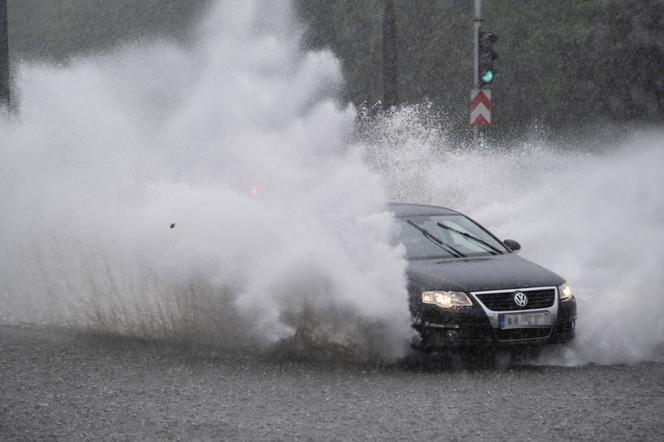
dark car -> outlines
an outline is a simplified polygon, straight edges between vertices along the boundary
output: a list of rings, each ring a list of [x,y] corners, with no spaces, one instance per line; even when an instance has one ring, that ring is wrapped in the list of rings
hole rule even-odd
[[[517,255],[520,245],[514,240],[500,240],[477,223],[459,212],[445,208],[425,205],[393,203],[389,206],[398,221],[400,242],[405,245],[408,262],[408,285],[410,309],[414,319],[413,327],[418,331],[421,339],[416,346],[425,350],[467,347],[472,348],[559,343],[571,340],[574,336],[576,313],[576,301],[569,285],[562,277]]]

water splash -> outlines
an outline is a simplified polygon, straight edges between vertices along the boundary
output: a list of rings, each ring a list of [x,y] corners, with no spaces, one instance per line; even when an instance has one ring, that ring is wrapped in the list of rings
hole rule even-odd
[[[571,151],[543,142],[530,142],[504,148],[488,145],[478,148],[460,148],[451,146],[438,118],[425,105],[401,108],[378,118],[365,118],[360,124],[360,132],[368,145],[367,160],[386,178],[389,194],[396,200],[437,204],[461,210],[476,219],[503,238],[515,238],[522,243],[524,256],[553,270],[567,278],[575,289],[578,302],[579,318],[576,342],[572,346],[547,352],[544,362],[561,364],[629,362],[657,358],[664,342],[664,237],[664,174],[660,171],[664,160],[664,138],[661,132],[636,132],[626,141],[594,152],[582,145]]]
[[[16,77],[22,100],[18,119],[0,121],[0,291],[0,321],[65,325],[112,333],[155,337],[255,350],[285,339],[306,353],[330,344],[364,357],[394,357],[402,354],[410,336],[402,252],[387,245],[392,225],[384,203],[388,199],[439,204],[465,211],[500,235],[515,237],[524,245],[524,255],[566,276],[576,289],[579,305],[578,339],[572,347],[545,355],[547,363],[628,362],[654,358],[654,349],[664,342],[663,220],[664,210],[662,163],[664,152],[662,133],[635,133],[629,141],[593,154],[582,148],[570,152],[549,144],[533,142],[510,147],[458,148],[449,143],[441,118],[425,105],[401,109],[379,118],[361,118],[357,135],[362,146],[353,141],[354,109],[341,106],[334,98],[341,82],[339,62],[330,52],[301,52],[297,25],[287,1],[219,1],[208,15],[192,48],[158,40],[147,46],[129,46],[106,55],[75,60],[66,69],[37,64],[22,64]]]
[[[0,122],[0,210],[2,214],[0,272],[3,321],[67,325],[105,332],[211,343],[256,350],[293,336],[313,345],[336,345],[365,356],[391,358],[402,354],[410,336],[402,250],[387,245],[392,226],[380,178],[363,164],[359,147],[350,143],[355,116],[353,108],[341,106],[334,98],[341,80],[339,61],[329,52],[301,52],[299,32],[287,1],[218,1],[202,25],[197,43],[188,49],[163,41],[144,46],[129,46],[107,55],[77,59],[66,68],[35,64],[20,65],[17,82],[22,98],[18,120]]]

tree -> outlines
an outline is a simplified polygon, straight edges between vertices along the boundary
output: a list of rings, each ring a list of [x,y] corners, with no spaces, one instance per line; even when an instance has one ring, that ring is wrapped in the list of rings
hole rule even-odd
[[[4,105],[8,106],[10,103],[9,54],[8,33],[7,0],[0,0],[0,106]]]

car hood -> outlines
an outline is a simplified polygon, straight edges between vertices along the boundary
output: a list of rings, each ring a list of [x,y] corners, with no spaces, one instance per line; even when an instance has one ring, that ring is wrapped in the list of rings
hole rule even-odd
[[[556,286],[561,284],[565,281],[559,275],[514,254],[505,254],[485,257],[427,260],[410,260],[408,268],[408,277],[413,281],[425,286],[429,289],[454,290],[470,292],[477,291],[547,286]]]

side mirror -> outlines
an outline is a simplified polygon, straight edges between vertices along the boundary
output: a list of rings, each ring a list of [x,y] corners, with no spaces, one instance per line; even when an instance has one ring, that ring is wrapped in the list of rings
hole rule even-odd
[[[521,246],[517,241],[510,239],[505,239],[503,242],[511,251],[517,253],[520,249],[521,251]]]

